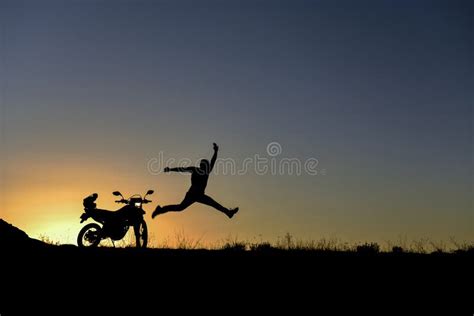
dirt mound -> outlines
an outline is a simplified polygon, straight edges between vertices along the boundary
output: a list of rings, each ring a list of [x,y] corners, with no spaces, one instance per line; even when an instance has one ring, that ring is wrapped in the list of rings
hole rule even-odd
[[[25,232],[1,219],[0,220],[0,247],[2,248],[25,247],[29,247],[42,246],[46,244],[38,240],[30,238]]]

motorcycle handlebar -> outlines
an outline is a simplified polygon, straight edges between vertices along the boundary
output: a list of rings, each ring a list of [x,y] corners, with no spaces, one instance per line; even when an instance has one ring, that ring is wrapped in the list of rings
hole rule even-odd
[[[115,203],[128,203],[128,200],[124,199],[120,199],[122,200],[116,200]],[[143,199],[142,202],[142,203],[147,204],[147,203],[151,203],[152,201],[147,199]]]

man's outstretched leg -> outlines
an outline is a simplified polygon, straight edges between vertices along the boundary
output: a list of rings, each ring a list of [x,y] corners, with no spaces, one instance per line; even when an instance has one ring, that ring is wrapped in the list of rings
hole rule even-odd
[[[162,214],[169,212],[177,212],[182,211],[188,207],[196,201],[194,197],[187,194],[183,200],[180,204],[163,206],[164,207],[162,207],[158,205],[155,210],[152,214],[152,218],[155,218],[157,215]]]
[[[197,202],[211,206],[227,215],[230,219],[231,218],[235,215],[234,214],[238,212],[239,208],[229,209],[221,205],[213,199],[210,197],[206,195],[201,195],[197,200]]]

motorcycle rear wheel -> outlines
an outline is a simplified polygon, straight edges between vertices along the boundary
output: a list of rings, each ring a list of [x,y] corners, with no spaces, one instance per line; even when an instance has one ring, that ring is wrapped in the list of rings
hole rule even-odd
[[[79,247],[97,247],[99,244],[101,240],[102,228],[101,226],[95,223],[90,223],[86,225],[80,230],[80,231],[77,238],[77,243]]]

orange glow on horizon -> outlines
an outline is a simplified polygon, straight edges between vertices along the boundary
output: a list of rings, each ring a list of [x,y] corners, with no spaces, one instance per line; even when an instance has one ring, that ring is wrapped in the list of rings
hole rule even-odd
[[[153,220],[149,217],[157,204],[162,204],[179,202],[182,197],[184,188],[174,189],[173,183],[167,183],[165,188],[161,188],[156,177],[152,178],[151,185],[143,184],[143,180],[138,177],[132,179],[123,176],[112,167],[101,164],[82,165],[68,162],[54,163],[47,160],[40,160],[34,164],[23,163],[19,158],[10,164],[7,176],[8,184],[0,201],[3,206],[1,217],[8,222],[25,231],[30,237],[38,239],[43,238],[63,244],[76,244],[76,238],[79,231],[86,223],[94,222],[90,219],[81,225],[79,218],[83,211],[82,199],[93,192],[99,193],[99,198],[97,202],[99,208],[111,210],[117,210],[120,206],[113,202],[117,199],[111,193],[115,190],[119,190],[126,196],[137,193],[144,194],[147,189],[154,189],[155,193],[150,198],[154,203],[144,206],[151,244],[175,246],[175,242],[178,235],[184,235],[191,240],[203,239],[208,233],[200,231],[199,222],[195,224],[191,217],[203,217],[203,213],[187,211],[185,217],[180,214],[172,214]],[[180,179],[183,183],[190,180],[186,177]],[[223,220],[219,215],[215,215],[219,220]]]

